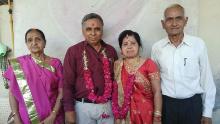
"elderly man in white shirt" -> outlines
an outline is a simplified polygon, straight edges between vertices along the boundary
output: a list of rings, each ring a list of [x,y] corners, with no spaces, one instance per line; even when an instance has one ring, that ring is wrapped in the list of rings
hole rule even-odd
[[[163,103],[162,124],[211,124],[212,112],[214,106],[215,100],[216,89],[209,63],[206,47],[202,39],[192,36],[185,34],[183,31],[189,17],[185,17],[184,8],[178,4],[174,4],[165,9],[164,14],[164,18],[165,19],[161,20],[163,28],[164,28],[169,36],[157,42],[153,45],[152,50],[151,56],[153,60],[157,63],[161,73],[161,83],[163,98]]]

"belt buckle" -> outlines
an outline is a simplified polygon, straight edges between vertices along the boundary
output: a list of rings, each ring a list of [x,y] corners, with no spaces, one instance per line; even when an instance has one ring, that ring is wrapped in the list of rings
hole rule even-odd
[[[95,104],[96,102],[94,100],[94,102],[90,100],[85,98],[81,98],[81,102],[84,103],[91,103]]]
[[[83,101],[81,101],[83,104],[85,99],[84,98],[80,99]]]

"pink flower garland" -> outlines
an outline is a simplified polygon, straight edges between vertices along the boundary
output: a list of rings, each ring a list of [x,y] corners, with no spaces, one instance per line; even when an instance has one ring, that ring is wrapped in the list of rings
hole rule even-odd
[[[97,96],[94,92],[94,83],[91,76],[91,72],[88,68],[88,60],[86,55],[86,51],[84,50],[83,54],[84,70],[84,79],[86,82],[86,88],[90,90],[90,92],[87,97],[90,100],[97,103],[106,103],[111,96],[112,88],[112,82],[110,70],[110,66],[109,61],[105,53],[105,48],[102,52],[103,56],[102,61],[103,66],[104,76],[105,83],[104,92],[102,96]]]
[[[130,108],[131,98],[132,93],[133,89],[134,79],[135,79],[134,75],[129,75],[128,78],[124,92],[124,101],[121,107],[119,106],[118,101],[118,87],[117,83],[113,83],[113,88],[112,103],[112,110],[115,118],[118,119],[125,119],[127,115],[129,108]]]

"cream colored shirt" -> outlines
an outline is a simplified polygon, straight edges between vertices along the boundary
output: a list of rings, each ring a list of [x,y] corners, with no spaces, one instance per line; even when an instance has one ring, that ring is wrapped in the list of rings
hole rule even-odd
[[[175,98],[181,99],[188,98],[196,94],[202,94],[203,104],[203,116],[208,117],[212,117],[212,111],[214,106],[215,100],[216,89],[209,63],[206,47],[202,39],[192,36],[188,35],[184,35],[182,43],[177,47],[174,46],[167,37],[157,42],[153,45],[152,50],[151,57],[157,64],[160,70],[161,76],[161,80],[162,94],[170,97]]]

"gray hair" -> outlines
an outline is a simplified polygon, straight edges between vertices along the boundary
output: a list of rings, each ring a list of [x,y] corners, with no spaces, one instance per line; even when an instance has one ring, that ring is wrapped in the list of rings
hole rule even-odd
[[[169,6],[165,9],[164,13],[164,17],[165,17],[165,13],[166,13],[168,9],[175,8],[176,8],[180,9],[183,13],[183,15],[185,15],[185,11],[184,7],[179,4],[173,4]]]
[[[103,20],[101,16],[95,13],[90,13],[86,15],[85,15],[82,20],[81,24],[83,25],[84,23],[85,22],[90,19],[98,19],[101,23],[103,26],[104,24]]]

